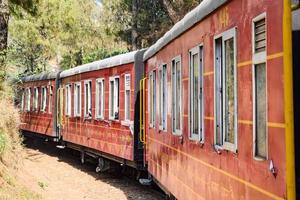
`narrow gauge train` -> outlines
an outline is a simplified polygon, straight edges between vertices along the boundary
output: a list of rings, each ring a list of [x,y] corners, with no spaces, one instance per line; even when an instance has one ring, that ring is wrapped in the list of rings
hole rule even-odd
[[[140,170],[147,170],[150,178],[172,197],[179,199],[296,199],[296,168],[299,164],[299,157],[294,154],[299,151],[300,138],[296,133],[300,126],[295,122],[295,131],[293,119],[299,119],[299,106],[292,103],[300,98],[298,73],[299,57],[299,45],[293,45],[300,39],[299,10],[291,11],[291,3],[287,0],[276,1],[258,0],[205,0],[189,13],[149,49],[128,53],[81,66],[55,74],[45,74],[26,77],[21,85],[23,91],[21,104],[22,122],[21,129],[39,136],[44,135],[49,136],[69,147],[82,151],[82,158],[86,154],[99,158],[100,170],[107,167],[104,158],[113,160]]]
[[[21,124],[20,129],[31,133],[39,133],[40,136],[50,136],[53,140],[62,142],[63,145],[80,151],[82,163],[86,154],[90,156],[99,157],[99,170],[107,169],[109,164],[105,158],[139,169],[144,169],[144,157],[143,144],[139,139],[139,98],[138,93],[140,85],[139,81],[143,76],[143,52],[146,50],[142,50],[116,56],[84,65],[57,73],[34,75],[23,78],[22,90],[21,115]]]

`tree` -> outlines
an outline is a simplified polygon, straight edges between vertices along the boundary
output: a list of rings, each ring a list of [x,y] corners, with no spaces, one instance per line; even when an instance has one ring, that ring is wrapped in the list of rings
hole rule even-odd
[[[131,50],[147,47],[151,45],[167,31],[189,11],[199,4],[199,0],[178,0],[176,1],[170,0],[118,0],[112,1],[108,0],[103,0],[103,15],[102,17],[106,32],[108,35],[112,35],[123,40],[129,45]]]
[[[26,10],[29,14],[34,14],[36,10],[35,7],[38,2],[38,0],[0,0],[0,83],[2,83],[5,77],[6,67],[6,56],[7,52],[8,36],[8,24],[9,20],[10,12],[15,13],[19,8]]]
[[[62,64],[64,68],[70,68],[82,64],[85,56],[93,52],[103,48],[110,50],[121,47],[121,45],[117,44],[107,36],[103,30],[102,25],[100,20],[101,6],[97,5],[94,0],[41,0],[37,8],[36,15],[32,16],[24,12],[19,14],[17,17],[12,17],[10,25],[10,36],[8,58],[10,66],[24,66],[28,73],[34,73],[48,69],[59,68]]]
[[[177,1],[169,0],[163,0],[163,3],[166,8],[168,12],[168,14],[174,24],[175,23],[177,22],[184,17],[184,15],[198,5],[203,0],[175,0]]]

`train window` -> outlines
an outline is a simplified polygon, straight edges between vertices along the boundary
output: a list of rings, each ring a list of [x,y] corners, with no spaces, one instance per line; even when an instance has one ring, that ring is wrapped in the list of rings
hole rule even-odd
[[[76,117],[80,117],[81,115],[81,84],[82,83],[78,82],[76,84],[75,82],[74,93],[74,114]]]
[[[189,123],[190,139],[193,140],[203,141],[203,48],[202,46],[200,47],[196,47],[191,50],[190,51],[190,79],[189,77],[190,83],[190,93],[189,98],[190,102],[189,103]]]
[[[24,111],[25,95],[25,92],[23,88],[21,91],[22,94],[21,99],[21,103],[20,107],[21,111]]]
[[[254,40],[255,45],[254,46],[255,52],[260,52],[265,51],[266,47],[266,29],[265,18],[259,20],[255,22],[254,23]]]
[[[28,88],[26,90],[26,111],[30,111],[31,103],[31,90],[32,89]]]
[[[38,105],[39,95],[39,91],[38,87],[35,87],[34,90],[34,97],[33,101],[34,107],[33,105],[34,111],[36,111],[38,110]]]
[[[253,151],[254,157],[259,160],[263,160],[267,158],[267,95],[266,62],[266,19],[265,21],[266,14],[264,13],[255,18],[253,21],[253,48],[253,57],[252,55],[253,63],[253,110],[253,123],[254,121],[253,134],[254,140]]]
[[[109,119],[114,120],[118,120],[119,118],[119,77],[110,77],[109,90]]]
[[[84,87],[84,116],[87,118],[91,118],[92,116],[92,81],[90,80],[86,81],[85,80]]]
[[[65,112],[66,116],[71,116],[71,86],[69,83],[67,86],[66,84],[66,88],[65,93],[66,91],[65,97],[66,95],[65,102]]]
[[[41,102],[41,111],[45,112],[46,111],[47,99],[47,88],[46,87],[42,87]]]
[[[156,72],[154,69],[151,73],[150,71],[149,80],[149,90],[150,108],[150,127],[155,127],[156,117]]]
[[[254,129],[255,133],[254,138],[255,136],[255,150],[254,148],[255,157],[264,158],[266,158],[267,152],[266,143],[267,143],[266,139],[267,127],[267,120],[266,122],[267,111],[266,106],[267,108],[266,95],[266,67],[265,63],[261,63],[261,64],[254,65],[254,98],[254,117],[255,115],[254,122],[255,125]]]
[[[104,117],[104,79],[102,78],[96,80],[96,118],[101,119],[105,118]]]
[[[125,120],[129,121],[130,119],[130,93],[131,89],[130,91],[131,83],[130,74],[125,74],[125,85],[124,83],[125,87]]]
[[[53,86],[49,86],[49,101],[48,101],[49,103],[48,108],[48,112],[51,113],[52,113],[52,105],[53,91]]]
[[[159,103],[160,117],[159,126],[160,130],[166,130],[166,126],[167,110],[167,73],[167,66],[165,63],[160,70],[159,72],[160,78],[160,86],[159,84],[160,90],[159,95],[160,95],[159,99]]]
[[[182,96],[181,87],[182,89],[181,76],[181,57],[179,56],[172,60],[172,131],[174,135],[181,135],[181,128],[182,118],[181,120],[182,114],[182,110],[181,106]]]
[[[236,152],[237,144],[237,99],[236,78],[237,80],[236,71],[236,32],[235,27],[221,34],[215,41],[215,114],[216,118],[215,123],[215,145],[222,146],[226,149]]]

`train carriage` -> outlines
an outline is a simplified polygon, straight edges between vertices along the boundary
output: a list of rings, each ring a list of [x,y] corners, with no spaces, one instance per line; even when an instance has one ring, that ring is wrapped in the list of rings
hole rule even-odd
[[[146,81],[146,121],[145,125],[147,146],[146,159],[149,172],[158,183],[177,199],[287,199],[288,193],[292,199],[294,194],[293,142],[291,99],[290,93],[292,87],[288,61],[292,59],[282,37],[289,43],[288,31],[289,18],[284,7],[289,6],[288,1],[241,0],[204,0],[199,6],[189,13],[144,53]]]
[[[20,114],[21,120],[20,129],[27,133],[36,134],[40,136],[47,137],[54,139],[58,138],[56,127],[56,88],[58,83],[56,81],[59,74],[58,72],[54,72],[50,73],[43,73],[41,74],[28,76],[21,79],[20,89],[21,91]]]
[[[68,146],[89,154],[98,155],[140,169],[144,168],[143,161],[143,145],[139,140],[139,96],[139,82],[142,77],[144,72],[143,65],[143,50],[120,55],[80,66],[62,72],[60,76],[61,81],[61,85],[58,91],[59,95],[60,117],[59,115],[60,134],[63,141]]]
[[[50,137],[64,146],[81,151],[83,162],[86,154],[99,159],[98,169],[103,171],[108,168],[107,159],[141,170],[148,170],[150,178],[142,183],[149,183],[152,179],[171,196],[177,199],[296,199],[295,175],[296,170],[299,185],[299,171],[294,168],[296,158],[296,169],[300,164],[299,148],[300,136],[294,133],[299,132],[299,124],[295,123],[295,132],[293,118],[299,119],[299,105],[295,104],[295,115],[293,115],[293,97],[295,103],[299,98],[299,56],[295,56],[299,51],[299,9],[293,12],[294,21],[292,20],[289,0],[274,1],[262,0],[203,0],[196,8],[189,13],[153,45],[149,49],[136,51],[116,56],[55,73],[44,73],[23,78],[21,85],[21,122],[20,129],[38,136]],[[291,36],[291,21],[294,30]]]

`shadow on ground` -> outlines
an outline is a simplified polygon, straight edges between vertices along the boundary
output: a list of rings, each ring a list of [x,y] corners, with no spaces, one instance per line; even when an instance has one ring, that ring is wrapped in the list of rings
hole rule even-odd
[[[63,149],[56,148],[56,143],[51,142],[49,141],[47,142],[41,139],[25,138],[24,143],[27,153],[26,159],[27,159],[33,162],[39,162],[39,159],[45,154],[58,159],[58,162],[63,162],[91,176],[97,180],[101,181],[115,188],[119,189],[123,192],[127,199],[152,200],[160,200],[164,199],[164,195],[154,186],[143,186],[139,184],[136,180],[118,172],[109,172],[97,173],[95,172],[96,164],[87,162],[88,163],[80,164],[80,157],[78,152],[72,150],[67,148]],[[32,152],[30,149],[36,150]],[[74,181],[76,181],[76,177],[74,177]]]

